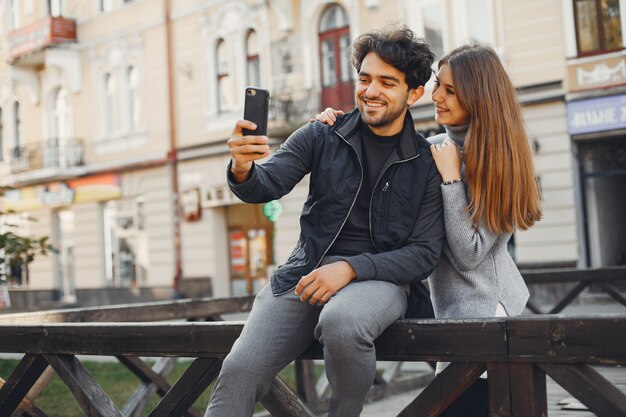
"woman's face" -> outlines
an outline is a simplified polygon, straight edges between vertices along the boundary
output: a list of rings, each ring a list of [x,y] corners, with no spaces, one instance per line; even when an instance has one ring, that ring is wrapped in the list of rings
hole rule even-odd
[[[465,109],[461,107],[456,95],[453,83],[451,70],[448,64],[442,64],[437,73],[432,95],[432,99],[434,103],[436,112],[435,118],[437,122],[442,125],[463,125],[469,123],[469,114]]]

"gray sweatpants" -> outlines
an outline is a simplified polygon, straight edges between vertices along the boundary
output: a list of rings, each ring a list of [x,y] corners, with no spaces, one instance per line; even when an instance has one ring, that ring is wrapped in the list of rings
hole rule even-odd
[[[372,280],[351,283],[332,297],[326,305],[322,306],[301,302],[293,292],[274,297],[268,285],[256,296],[252,310],[240,336],[224,361],[212,399],[204,417],[252,417],[255,403],[267,393],[275,375],[284,367],[296,358],[317,338],[324,346],[324,356],[326,371],[332,390],[329,417],[356,417],[360,415],[366,395],[375,377],[376,363],[374,340],[392,323],[404,315],[407,304],[407,289],[389,282]]]

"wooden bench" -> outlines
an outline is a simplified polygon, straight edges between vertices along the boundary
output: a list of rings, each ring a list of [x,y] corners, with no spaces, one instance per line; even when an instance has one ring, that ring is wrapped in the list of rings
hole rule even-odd
[[[589,365],[598,364],[617,366],[626,364],[626,316],[599,317],[534,316],[519,318],[456,320],[402,320],[389,327],[376,342],[378,359],[393,361],[448,361],[453,363],[427,386],[398,416],[436,416],[478,378],[485,369],[489,373],[490,405],[494,416],[546,416],[546,373],[599,416],[626,416],[626,396]],[[0,352],[18,352],[26,354],[0,390],[0,416],[10,416],[49,364],[69,388],[88,416],[125,416],[83,367],[76,355],[115,355],[146,383],[153,384],[163,398],[149,416],[198,415],[187,411],[218,374],[221,362],[242,330],[242,322],[180,322],[176,323],[0,323]],[[296,395],[278,379],[262,402],[273,416],[299,417],[312,415]],[[170,387],[161,376],[137,357],[196,357],[179,381]],[[321,346],[313,344],[300,359],[321,359]],[[26,411],[26,415],[42,415],[37,411]]]

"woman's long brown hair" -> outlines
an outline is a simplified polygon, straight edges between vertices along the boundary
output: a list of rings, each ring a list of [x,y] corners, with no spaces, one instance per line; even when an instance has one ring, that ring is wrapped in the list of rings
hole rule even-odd
[[[477,228],[481,222],[493,233],[512,232],[516,229],[526,230],[541,218],[540,199],[531,150],[525,130],[520,106],[514,87],[494,50],[488,47],[476,45],[465,45],[453,50],[439,61],[439,66],[449,64],[456,93],[460,105],[470,114],[470,126],[464,145],[465,174],[470,196],[468,208],[471,220]]]

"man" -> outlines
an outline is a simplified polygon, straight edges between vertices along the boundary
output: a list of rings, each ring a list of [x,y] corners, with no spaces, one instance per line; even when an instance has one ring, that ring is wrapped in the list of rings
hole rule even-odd
[[[424,85],[430,77],[434,55],[410,30],[403,28],[382,32],[373,32],[360,36],[353,44],[353,63],[359,74],[355,96],[357,110],[340,117],[332,127],[319,123],[309,124],[296,131],[267,162],[258,165],[253,162],[269,155],[266,136],[242,136],[242,129],[256,129],[252,122],[239,120],[228,143],[233,157],[228,169],[229,184],[236,195],[246,202],[261,203],[285,196],[305,175],[310,173],[309,194],[302,211],[300,239],[286,263],[277,269],[269,284],[258,295],[242,333],[224,362],[206,417],[252,416],[255,403],[266,394],[276,373],[299,355],[316,339],[323,343],[326,371],[332,390],[329,417],[359,416],[376,371],[374,339],[391,324],[405,315],[410,285],[414,290],[416,300],[429,307],[428,297],[420,281],[428,276],[437,264],[444,235],[440,178],[431,158],[428,142],[415,132],[408,108],[424,94]]]

